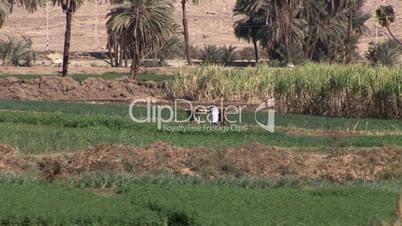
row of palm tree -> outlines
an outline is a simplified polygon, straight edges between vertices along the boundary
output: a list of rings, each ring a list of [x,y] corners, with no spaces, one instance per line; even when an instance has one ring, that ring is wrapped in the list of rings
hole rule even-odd
[[[169,40],[173,40],[172,36],[176,31],[176,26],[173,17],[173,6],[171,2],[167,0],[111,0],[111,3],[115,5],[110,11],[108,15],[107,27],[109,36],[108,39],[108,45],[121,50],[121,54],[118,58],[124,58],[127,65],[127,58],[132,58],[131,69],[131,77],[135,78],[139,70],[140,60],[148,53],[162,46]],[[73,15],[79,7],[83,4],[84,0],[51,0],[54,6],[60,6],[66,17],[66,24],[64,41],[63,64],[62,75],[66,76],[68,72],[69,56],[71,39],[72,21]],[[189,54],[189,36],[187,19],[186,14],[186,5],[188,0],[182,0],[183,18],[183,23],[185,40],[186,54],[189,64],[191,64],[191,58]],[[15,0],[0,0],[0,28],[11,10]],[[18,3],[23,6],[31,12],[35,11],[39,6],[44,5],[45,0],[18,0]],[[198,0],[192,0],[192,3],[196,4]],[[116,64],[121,64],[119,60]]]
[[[312,60],[319,60],[326,59],[331,62],[338,61],[349,63],[357,55],[356,51],[358,41],[367,27],[363,24],[369,19],[370,15],[363,12],[362,8],[364,0],[237,0],[234,10],[235,15],[243,15],[243,18],[235,23],[235,35],[239,38],[252,42],[255,48],[256,54],[256,60],[258,60],[257,42],[269,53],[270,58],[283,58],[290,66],[295,62],[296,58],[306,58]]]
[[[267,51],[270,58],[285,61],[288,65],[292,65],[301,58],[319,61],[325,59],[331,62],[339,62],[350,63],[356,54],[357,43],[366,28],[364,24],[370,16],[362,11],[363,0],[237,0],[234,10],[234,15],[240,15],[244,17],[235,23],[234,31],[236,36],[254,44],[256,62],[259,58],[258,45],[260,45]],[[108,41],[109,46],[118,49],[114,52],[120,52],[116,64],[120,64],[122,58],[127,62],[131,58],[131,77],[133,78],[137,75],[141,59],[162,46],[176,34],[176,27],[173,17],[173,8],[171,0],[110,0],[114,5],[108,15],[107,27],[109,36]],[[83,4],[84,0],[52,0],[53,5],[61,7],[66,17],[66,23],[63,58],[63,66],[62,75],[67,76],[71,35],[72,17],[76,10]],[[31,12],[43,5],[46,0],[0,0],[0,28],[7,16],[12,10],[13,5],[18,4]],[[183,30],[186,58],[191,65],[188,24],[186,10],[189,0],[181,0],[183,20]],[[398,41],[389,29],[389,25],[394,21],[394,13],[392,7],[381,7],[376,12],[381,26],[385,26],[396,41]],[[191,0],[190,3],[197,4],[199,0]]]

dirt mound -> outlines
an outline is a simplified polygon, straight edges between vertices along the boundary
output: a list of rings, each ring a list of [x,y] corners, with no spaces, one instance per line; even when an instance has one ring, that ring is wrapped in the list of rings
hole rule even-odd
[[[402,149],[394,149],[387,147],[368,150],[362,150],[350,153],[326,157],[323,161],[318,164],[320,171],[319,177],[324,178],[328,178],[337,181],[343,179],[361,179],[372,180],[379,177],[390,179],[394,177],[400,177],[402,174]]]
[[[122,145],[97,145],[82,152],[73,154],[69,160],[66,169],[68,173],[76,173],[103,170],[125,172],[143,173],[148,172],[165,172],[178,173],[190,170],[191,171],[196,169],[198,164],[207,162],[207,166],[211,165],[211,157],[212,151],[207,149],[199,148],[187,149],[160,142],[144,147],[133,147]],[[190,171],[188,174],[192,174]]]
[[[145,84],[130,80],[126,77],[120,79],[107,81],[99,78],[90,78],[83,81],[82,84],[70,77],[42,76],[41,78],[29,80],[19,80],[14,78],[0,79],[0,97],[7,99],[26,99],[30,100],[35,99],[58,100],[85,100],[92,99],[96,100],[101,99],[114,99],[137,98],[157,97],[162,95],[162,92],[157,88],[150,88]]]
[[[402,175],[402,149],[394,149],[388,148],[368,150],[361,150],[346,154],[330,155],[301,152],[293,152],[282,148],[268,147],[257,144],[244,145],[237,148],[230,148],[219,150],[215,150],[204,148],[183,148],[160,142],[144,147],[133,147],[122,145],[98,145],[82,152],[73,154],[69,160],[66,168],[69,173],[86,172],[90,171],[105,170],[140,173],[155,172],[170,172],[191,175],[211,176],[228,175],[241,175],[255,177],[271,177],[287,175],[292,175],[318,179],[323,178],[336,181],[360,179],[373,180],[380,177],[390,177]]]
[[[20,166],[20,159],[17,158],[17,156],[16,151],[10,148],[9,146],[0,144],[0,172],[19,172],[23,169]]]
[[[264,177],[286,175],[293,174],[297,174],[297,166],[296,159],[295,155],[291,152],[287,150],[273,147],[268,147],[258,144],[247,144],[249,145],[244,145],[237,148],[230,148],[226,150],[228,158],[231,164],[240,170],[245,172],[247,175],[255,177]]]
[[[205,148],[191,148],[179,147],[162,142],[158,142],[145,147],[135,147],[124,145],[113,145],[107,144],[97,145],[79,152],[67,154],[33,156],[27,160],[22,159],[8,146],[0,145],[0,170],[14,171],[18,172],[23,171],[21,165],[30,162],[32,166],[39,167],[39,171],[50,177],[60,174],[69,175],[97,171],[111,171],[125,173],[143,174],[148,173],[174,173],[186,175],[197,175],[208,178],[218,177],[224,175],[228,176],[273,177],[289,175],[318,179],[328,179],[334,181],[353,180],[357,179],[372,180],[380,178],[391,179],[402,176],[402,148],[380,148],[350,151],[347,153],[327,154],[291,151],[283,148],[269,147],[258,144],[249,144],[234,148],[217,149]]]

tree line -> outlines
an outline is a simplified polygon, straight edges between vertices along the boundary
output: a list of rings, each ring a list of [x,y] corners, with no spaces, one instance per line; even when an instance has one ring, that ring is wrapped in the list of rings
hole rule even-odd
[[[256,63],[260,57],[259,49],[263,50],[270,60],[276,61],[281,65],[290,67],[304,60],[345,63],[352,63],[358,58],[357,45],[364,32],[368,29],[364,24],[371,16],[362,10],[364,0],[237,0],[233,11],[234,15],[241,17],[234,25],[234,33],[238,38],[249,42],[253,44]],[[180,0],[182,13],[182,31],[173,19],[174,8],[171,0],[110,0],[112,6],[107,16],[107,30],[108,36],[107,43],[111,64],[117,66],[131,62],[131,78],[135,78],[138,73],[141,60],[151,54],[155,55],[177,42],[178,34],[182,33],[184,37],[184,48],[187,62],[191,65],[190,40],[186,10],[189,3],[198,4],[198,0]],[[60,7],[65,14],[66,20],[64,43],[62,76],[66,76],[68,72],[68,66],[73,13],[83,4],[85,0],[52,0],[52,5]],[[45,0],[0,0],[0,29],[15,4],[21,5],[31,13],[45,4]],[[377,21],[382,26],[386,28],[396,43],[402,44],[392,32],[390,26],[395,20],[395,14],[392,6],[381,6],[376,12]]]

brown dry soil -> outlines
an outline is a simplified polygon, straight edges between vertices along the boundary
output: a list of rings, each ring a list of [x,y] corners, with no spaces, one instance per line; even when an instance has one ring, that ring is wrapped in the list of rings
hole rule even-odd
[[[16,99],[39,100],[105,100],[114,99],[119,100],[139,98],[147,98],[156,99],[164,96],[162,89],[164,85],[163,83],[147,82],[135,81],[131,80],[126,77],[119,79],[109,81],[98,78],[88,78],[81,83],[69,77],[43,76],[37,79],[27,80],[19,80],[12,77],[4,79],[0,79],[0,97],[3,99]]]
[[[360,179],[371,180],[382,178],[393,179],[391,178],[402,174],[402,149],[389,147],[353,150],[346,152],[338,151],[327,154],[315,153],[304,151],[292,151],[281,148],[264,146],[259,144],[249,144],[234,148],[229,148],[217,150],[205,148],[189,148],[179,147],[162,142],[158,142],[145,147],[135,147],[123,145],[97,145],[84,150],[73,153],[51,154],[27,156],[22,156],[8,146],[0,145],[0,171],[27,172],[38,172],[47,177],[52,177],[56,175],[68,175],[98,171],[112,171],[123,173],[143,174],[148,173],[174,173],[193,176],[197,175],[207,178],[215,178],[221,176],[246,176],[259,178],[291,175],[315,179],[326,179],[334,181],[339,181]]]

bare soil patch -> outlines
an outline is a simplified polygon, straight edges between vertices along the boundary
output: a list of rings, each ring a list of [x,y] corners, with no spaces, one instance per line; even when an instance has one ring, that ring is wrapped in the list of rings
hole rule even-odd
[[[22,172],[23,168],[22,164],[23,160],[18,157],[17,156],[17,152],[7,145],[0,144],[0,172],[10,172],[8,171],[17,172]]]
[[[208,178],[223,176],[246,176],[258,178],[284,176],[292,175],[315,179],[326,179],[337,181],[362,179],[367,180],[373,180],[381,178],[391,179],[402,175],[402,148],[393,148],[389,147],[353,150],[347,153],[341,152],[335,152],[331,154],[326,154],[287,150],[282,148],[270,147],[258,144],[249,144],[234,148],[229,148],[217,150],[206,148],[184,148],[161,142],[158,142],[145,147],[135,147],[124,145],[111,145],[107,144],[97,145],[79,152],[67,154],[31,157],[31,161],[37,161],[37,167],[41,162],[46,177],[54,165],[61,166],[60,174],[67,175],[99,171],[109,171],[138,174],[151,173],[173,173],[192,176],[197,175]],[[13,150],[6,146],[2,146],[0,157],[0,170],[23,171],[16,163],[20,160]],[[59,164],[54,164],[55,160]],[[48,166],[43,166],[47,162]]]
[[[158,84],[150,86],[145,82],[140,82],[131,80],[126,77],[119,79],[109,81],[98,78],[88,78],[81,83],[69,77],[43,76],[37,79],[27,80],[19,80],[11,77],[6,79],[0,79],[0,97],[5,99],[48,100],[99,100],[118,99],[116,100],[139,98],[147,98],[156,99],[164,96],[161,89],[158,88]]]

